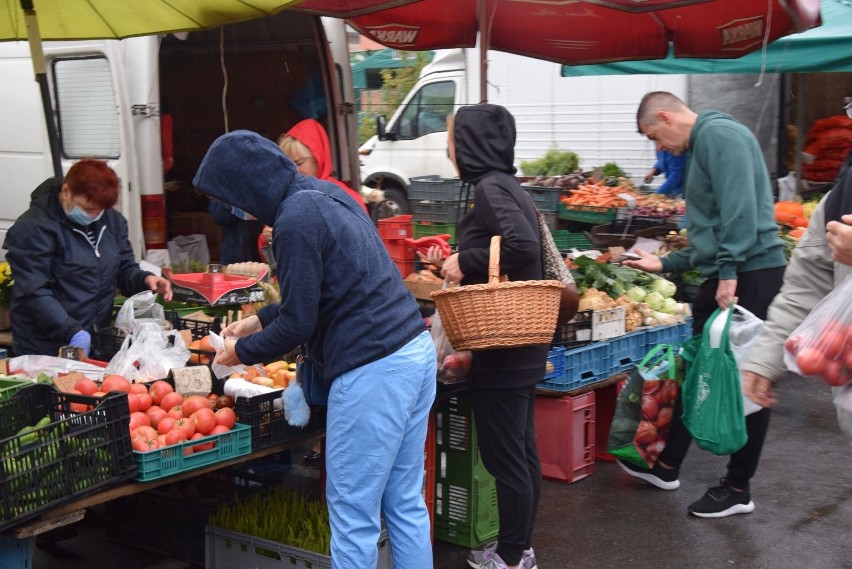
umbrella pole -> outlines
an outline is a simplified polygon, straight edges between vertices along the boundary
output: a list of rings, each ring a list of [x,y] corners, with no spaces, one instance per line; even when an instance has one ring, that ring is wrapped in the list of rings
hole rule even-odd
[[[488,103],[487,76],[488,61],[487,54],[490,42],[490,23],[488,20],[488,0],[477,0],[477,17],[479,29],[480,51],[480,103]]]
[[[20,0],[21,7],[24,13],[28,39],[35,75],[35,80],[39,85],[47,129],[54,174],[57,177],[62,177],[62,170],[60,160],[59,140],[53,115],[49,87],[46,74],[46,65],[42,47],[38,23],[32,0]]]

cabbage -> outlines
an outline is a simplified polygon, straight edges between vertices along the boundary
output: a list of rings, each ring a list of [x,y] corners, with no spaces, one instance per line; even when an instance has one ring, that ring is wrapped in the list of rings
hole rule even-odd
[[[645,299],[647,292],[642,288],[638,286],[635,286],[626,291],[627,296],[634,302],[641,302]]]
[[[680,308],[679,304],[675,299],[671,298],[665,298],[663,303],[659,310],[661,312],[672,314],[677,314],[680,312]]]
[[[651,286],[651,290],[660,293],[664,298],[668,298],[674,296],[676,289],[676,285],[670,281],[663,278],[659,278],[654,281]]]
[[[653,310],[658,311],[663,304],[665,299],[659,292],[653,291],[646,295],[644,302],[648,304],[649,308]]]

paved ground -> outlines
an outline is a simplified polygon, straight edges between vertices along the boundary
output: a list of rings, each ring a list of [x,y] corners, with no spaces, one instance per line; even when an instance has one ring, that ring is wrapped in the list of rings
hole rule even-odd
[[[710,521],[686,515],[686,507],[724,474],[725,460],[693,447],[682,469],[680,490],[665,492],[633,480],[611,463],[598,461],[594,475],[572,484],[545,482],[534,544],[541,569],[591,569],[626,568],[637,569],[716,568],[769,569],[852,569],[852,446],[839,432],[827,387],[815,381],[791,380],[780,386],[781,405],[774,415],[761,467],[752,485],[755,513]],[[95,522],[81,529],[78,537],[61,543],[63,549],[52,552],[37,550],[32,569],[101,569],[109,566],[124,569],[186,569],[186,562],[115,543],[105,537],[103,525]],[[464,569],[467,549],[438,541],[434,549],[435,567]],[[298,464],[287,475],[296,483],[310,482],[313,471]]]

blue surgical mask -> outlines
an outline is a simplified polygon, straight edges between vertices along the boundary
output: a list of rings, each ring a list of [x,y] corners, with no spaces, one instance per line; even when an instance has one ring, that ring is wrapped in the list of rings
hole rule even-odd
[[[250,214],[249,214],[242,210],[233,206],[231,208],[231,213],[235,216],[243,220],[249,221],[252,220],[256,220],[256,218]]]
[[[96,216],[93,218],[77,205],[74,208],[71,212],[66,212],[66,216],[74,223],[83,226],[87,226],[94,222],[98,221],[103,215],[103,210]]]

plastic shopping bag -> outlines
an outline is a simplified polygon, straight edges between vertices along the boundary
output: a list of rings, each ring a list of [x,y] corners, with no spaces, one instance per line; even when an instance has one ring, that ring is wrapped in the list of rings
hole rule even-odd
[[[730,345],[729,334],[733,305],[726,311],[717,308],[705,324],[702,335],[694,337],[685,343],[682,355],[686,363],[686,378],[682,388],[683,398],[683,422],[699,447],[719,455],[728,455],[742,448],[747,440],[745,419],[739,372]],[[725,315],[722,334],[715,346],[711,342],[711,329],[719,313]]]
[[[444,383],[454,383],[462,381],[468,377],[472,363],[472,352],[468,351],[458,352],[454,350],[447,337],[438,312],[437,311],[430,317],[431,327],[430,332],[436,349],[438,361],[437,378]]]
[[[125,300],[116,316],[115,323],[115,327],[127,334],[132,332],[137,325],[153,322],[161,325],[165,322],[164,307],[156,302],[156,294],[152,291],[143,291],[132,296]]]
[[[607,444],[608,453],[644,468],[651,468],[665,447],[668,431],[680,389],[674,348],[670,345],[660,344],[650,350],[631,372],[618,397]]]
[[[827,383],[833,386],[843,386],[852,382],[852,351],[846,347],[852,344],[852,279],[852,274],[816,305],[806,318],[792,333],[785,343],[784,362],[789,370],[804,376],[819,376]]]
[[[729,334],[730,346],[739,369],[745,362],[749,351],[763,329],[763,321],[752,313],[739,305],[735,305],[730,325]],[[724,328],[725,314],[721,311],[711,329],[711,345],[718,346],[721,340],[721,335]],[[743,394],[743,400],[744,412],[746,416],[762,409],[762,407]],[[741,388],[744,378],[741,370],[740,374]]]
[[[132,332],[126,336],[120,349],[109,363],[106,369],[107,373],[121,375],[131,380],[139,379],[161,379],[166,377],[171,369],[185,366],[191,354],[179,332],[173,330],[167,331],[160,326],[150,323],[137,323]]]

